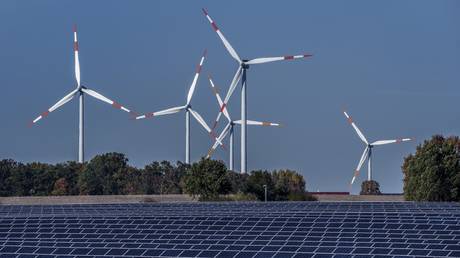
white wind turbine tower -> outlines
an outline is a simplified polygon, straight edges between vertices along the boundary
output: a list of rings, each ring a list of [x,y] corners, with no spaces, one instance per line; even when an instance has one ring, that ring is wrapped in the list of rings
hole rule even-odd
[[[133,115],[137,115],[132,111],[116,102],[111,100],[99,93],[84,86],[80,82],[80,74],[79,53],[78,55],[79,48],[77,38],[77,29],[75,24],[73,30],[74,38],[74,47],[75,69],[75,75],[77,84],[75,89],[65,96],[55,104],[32,121],[31,124],[32,125],[36,123],[41,119],[47,116],[54,111],[71,100],[76,96],[79,96],[79,143],[78,162],[83,163],[84,161],[84,94],[88,94],[88,95],[107,103],[118,109],[125,111]]]
[[[229,53],[238,63],[238,68],[233,78],[226,96],[221,107],[221,109],[215,122],[213,128],[214,129],[221,116],[223,109],[225,111],[228,101],[242,76],[241,103],[241,173],[246,173],[247,167],[247,156],[246,152],[247,146],[246,133],[247,129],[246,127],[247,123],[246,114],[247,116],[246,93],[246,88],[247,84],[246,79],[246,73],[250,65],[266,63],[275,61],[290,60],[313,56],[309,54],[291,56],[271,57],[267,57],[251,59],[241,59],[217,26],[215,22],[211,18],[206,10],[202,9],[209,22],[220,38]]]
[[[370,143],[367,140],[364,135],[356,125],[352,119],[348,114],[345,110],[344,114],[348,120],[348,121],[354,129],[358,135],[361,140],[366,144],[366,147],[361,157],[350,184],[351,185],[353,184],[357,176],[359,176],[359,172],[366,159],[368,160],[368,181],[372,180],[372,150],[374,146],[383,145],[393,143],[399,143],[412,140],[410,139],[412,138],[403,138],[391,140],[380,140]]]
[[[207,158],[210,158],[213,153],[221,142],[225,139],[225,137],[229,134],[230,141],[229,146],[229,168],[232,172],[234,169],[234,155],[233,151],[234,139],[234,127],[236,124],[241,125],[243,121],[239,120],[232,120],[229,114],[227,109],[224,109],[223,112],[224,116],[227,118],[228,122],[226,126],[216,140],[214,144],[211,148],[208,153]],[[213,81],[209,75],[209,81],[212,89],[215,95],[219,105],[219,107],[223,107],[223,102]],[[268,122],[262,122],[250,120],[246,120],[248,125],[265,126],[281,126],[281,124]]]
[[[190,114],[202,125],[205,130],[212,135],[212,131],[204,120],[199,113],[192,109],[191,103],[192,97],[196,87],[197,81],[199,77],[206,54],[206,50],[205,50],[198,66],[197,67],[196,72],[188,93],[185,105],[171,108],[155,112],[148,113],[140,116],[137,116],[136,119],[154,118],[154,116],[158,116],[174,114],[179,112],[185,110],[186,115],[185,120],[186,133],[185,162],[186,164],[190,164]]]

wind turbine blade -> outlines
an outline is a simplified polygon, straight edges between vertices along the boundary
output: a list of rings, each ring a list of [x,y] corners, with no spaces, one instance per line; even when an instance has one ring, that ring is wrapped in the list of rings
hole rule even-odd
[[[313,56],[310,54],[306,54],[302,55],[288,56],[274,57],[270,57],[258,58],[252,59],[246,62],[245,63],[249,65],[255,64],[259,64],[277,61],[287,60],[291,60],[303,58],[307,58]]]
[[[74,37],[74,50],[75,68],[75,75],[78,88],[80,85],[80,69],[79,58],[79,54],[78,52],[79,50],[77,36],[77,28],[75,24],[73,29]]]
[[[204,120],[199,113],[190,108],[188,109],[193,116],[202,126],[207,132],[208,130],[208,133],[211,133],[211,130],[207,124]]]
[[[225,106],[228,102],[238,84],[239,80],[240,81],[242,74],[242,67],[240,66],[237,70],[233,78],[228,91],[224,100],[224,104]]]
[[[241,66],[240,66],[235,74],[233,78],[226,96],[224,100],[223,106],[222,104],[220,110],[212,128],[214,129],[217,125],[218,121],[219,121],[223,111],[226,110],[226,106],[240,79],[242,74],[242,70]]]
[[[374,146],[377,145],[383,145],[393,143],[399,143],[412,140],[411,138],[399,138],[401,139],[387,140],[382,140],[376,141],[372,143],[370,144]]]
[[[221,145],[218,143],[223,141],[223,140],[226,136],[230,130],[230,125],[231,125],[230,121],[227,125],[216,140],[215,141],[213,145],[208,152],[206,158],[210,158],[215,151],[218,146]]]
[[[125,107],[118,103],[112,100],[93,90],[86,88],[82,88],[81,90],[85,93],[93,97],[113,106],[114,108],[122,110],[129,113],[134,116],[138,115],[134,112]]]
[[[369,144],[367,140],[363,134],[360,130],[356,125],[352,119],[351,116],[348,115],[346,111],[343,112],[346,117],[348,120],[348,121],[352,126],[353,127],[360,138],[365,144]]]
[[[187,98],[187,105],[191,103],[190,102],[192,98],[193,94],[195,90],[196,84],[200,74],[204,60],[206,56],[207,50],[205,50],[202,56],[199,64],[197,67],[195,75],[188,93]]]
[[[216,97],[219,105],[219,107],[221,107],[223,106],[223,102],[217,88],[214,83],[211,77],[212,76],[208,76],[209,80],[212,90]],[[225,108],[223,111],[224,114],[230,123],[231,119],[227,109]]]
[[[223,145],[221,141],[216,137],[215,136],[212,131],[204,120],[199,113],[190,108],[188,108],[188,109],[192,115],[202,126],[211,136],[214,139],[221,145]]]
[[[180,111],[185,109],[185,106],[177,106],[179,107],[175,107],[159,111],[155,112],[147,113],[143,115],[139,116],[136,117],[136,120],[148,118],[151,118],[155,116],[159,116],[173,114],[180,112]]]
[[[73,98],[78,91],[78,89],[75,89],[61,99],[55,104],[46,111],[41,114],[31,122],[31,125],[36,123],[43,118],[49,115],[49,114],[68,102]]]
[[[232,57],[240,63],[241,63],[241,59],[240,58],[234,49],[225,37],[217,26],[216,24],[208,14],[208,13],[203,7],[203,12],[206,17],[211,25],[218,35],[223,43],[225,47]]]
[[[357,177],[359,176],[359,172],[362,166],[367,158],[368,153],[369,151],[369,147],[366,147],[361,157],[352,179],[351,184],[353,184],[356,178]]]
[[[247,125],[251,125],[264,126],[281,126],[281,124],[268,122],[263,122],[250,120],[246,120]],[[234,121],[234,123],[238,124],[242,124],[242,120],[238,120]]]

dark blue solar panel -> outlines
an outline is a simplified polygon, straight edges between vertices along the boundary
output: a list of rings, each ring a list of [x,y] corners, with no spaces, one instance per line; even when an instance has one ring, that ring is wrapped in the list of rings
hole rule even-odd
[[[75,257],[112,257],[150,257],[154,256],[175,257],[347,257],[363,257],[418,256],[431,257],[442,256],[459,257],[460,247],[460,213],[458,204],[450,203],[305,203],[289,202],[285,203],[237,203],[127,204],[93,205],[21,206],[0,205],[0,254],[22,254],[28,256]]]

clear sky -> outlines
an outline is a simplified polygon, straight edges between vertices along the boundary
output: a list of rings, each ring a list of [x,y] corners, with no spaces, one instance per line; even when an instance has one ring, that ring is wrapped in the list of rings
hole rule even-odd
[[[306,178],[308,189],[312,191],[346,191],[364,146],[341,112],[345,107],[370,141],[399,137],[416,137],[415,142],[382,146],[374,149],[374,176],[384,192],[402,192],[402,157],[414,152],[417,144],[434,134],[458,135],[460,131],[459,87],[460,79],[460,1],[239,1],[19,1],[0,1],[0,114],[2,118],[0,140],[0,158],[13,158],[20,161],[60,162],[77,159],[78,123],[78,102],[73,100],[29,129],[27,123],[75,88],[72,24],[78,24],[82,83],[139,112],[148,112],[185,104],[186,95],[202,51],[208,48],[208,56],[192,102],[193,106],[211,125],[217,113],[218,106],[207,81],[207,75],[211,73],[222,92],[226,92],[237,65],[227,52],[200,10],[205,7],[242,58],[249,58],[310,53],[315,55],[311,59],[252,66],[248,73],[248,119],[283,122],[284,128],[248,127],[248,169],[267,169],[290,168],[300,171]],[[86,98],[86,157],[90,158],[99,153],[115,151],[125,153],[133,165],[141,167],[154,160],[184,160],[185,113],[147,120],[132,121],[127,114],[95,99]],[[206,154],[212,142],[196,121],[192,120],[192,161]],[[240,93],[237,89],[228,105],[233,118],[239,118]],[[239,128],[236,134],[236,164],[239,168]],[[215,157],[228,162],[228,153],[218,149]],[[352,192],[357,192],[366,172],[364,168]]]

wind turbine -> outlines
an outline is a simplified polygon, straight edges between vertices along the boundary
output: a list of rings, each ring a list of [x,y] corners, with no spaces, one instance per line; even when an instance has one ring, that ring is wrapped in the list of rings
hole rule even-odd
[[[186,115],[185,118],[186,118],[185,122],[186,130],[186,146],[185,163],[190,165],[190,113],[202,126],[202,127],[212,135],[212,131],[204,120],[199,113],[192,109],[191,102],[193,94],[195,90],[197,81],[199,77],[206,54],[207,51],[205,50],[198,66],[197,67],[196,72],[188,93],[185,105],[166,109],[164,110],[149,113],[136,117],[137,120],[142,119],[148,118],[152,118],[156,116],[168,115],[177,113],[184,110]]]
[[[353,184],[357,176],[359,176],[359,172],[366,159],[368,160],[368,181],[372,180],[372,151],[373,147],[380,145],[383,145],[393,143],[399,143],[412,140],[411,138],[402,138],[391,140],[380,140],[370,143],[367,140],[364,135],[356,125],[352,119],[345,110],[344,114],[348,120],[348,121],[354,129],[358,135],[361,140],[366,144],[366,147],[361,157],[350,184],[351,185]]]
[[[73,28],[74,40],[74,48],[75,70],[75,74],[77,85],[75,89],[61,99],[55,104],[32,121],[30,125],[32,125],[36,123],[43,118],[47,117],[50,113],[56,110],[71,100],[76,96],[79,96],[79,143],[78,162],[83,163],[84,161],[84,94],[88,94],[88,95],[107,103],[111,105],[115,108],[120,109],[129,113],[133,115],[137,114],[116,102],[91,89],[90,89],[85,86],[81,85],[80,78],[79,49],[77,38],[77,28],[75,24]]]
[[[298,55],[293,56],[267,57],[251,59],[241,59],[229,42],[224,36],[216,24],[211,18],[206,10],[202,9],[204,14],[210,23],[212,27],[216,32],[229,53],[238,63],[238,68],[233,78],[226,96],[224,100],[217,118],[214,124],[213,129],[215,128],[220,118],[222,113],[226,108],[228,101],[242,76],[241,103],[241,173],[246,173],[247,167],[247,156],[246,151],[247,147],[246,132],[247,121],[246,117],[247,113],[246,90],[247,85],[246,78],[246,73],[250,66],[249,65],[266,63],[275,61],[290,60],[309,57],[313,55],[310,54]]]
[[[227,118],[228,122],[226,126],[221,133],[211,148],[208,153],[207,158],[210,158],[213,153],[219,145],[225,138],[229,134],[230,139],[229,150],[229,168],[232,172],[234,169],[234,155],[233,151],[234,139],[233,141],[234,127],[236,125],[241,125],[243,121],[239,120],[232,120],[229,114],[227,109],[224,109],[223,112],[224,116]],[[223,104],[222,99],[210,75],[209,77],[209,82],[218,102],[220,108]],[[281,126],[281,124],[268,122],[262,122],[250,120],[246,120],[248,125],[265,126]]]

